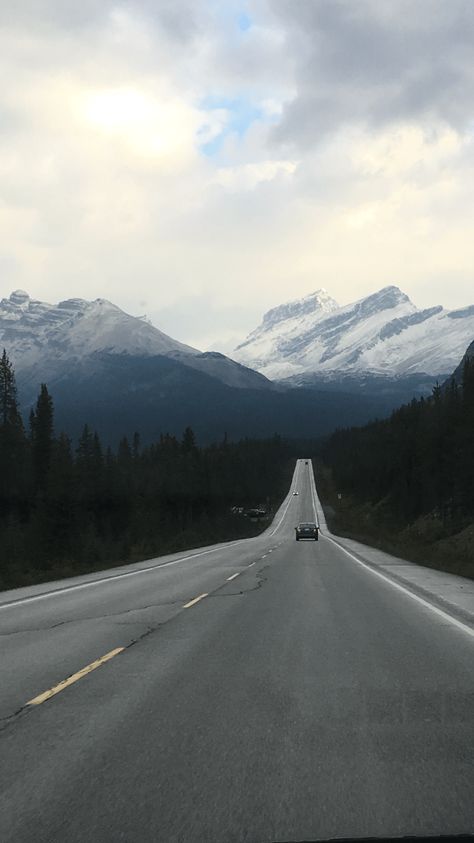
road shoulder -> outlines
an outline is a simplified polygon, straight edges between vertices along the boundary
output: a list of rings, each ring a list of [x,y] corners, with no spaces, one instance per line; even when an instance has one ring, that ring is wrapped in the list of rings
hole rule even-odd
[[[313,498],[318,521],[322,533],[362,562],[392,580],[408,588],[415,593],[474,627],[474,581],[468,578],[426,567],[392,555],[354,540],[332,534],[328,528],[321,502],[318,496],[313,474]]]

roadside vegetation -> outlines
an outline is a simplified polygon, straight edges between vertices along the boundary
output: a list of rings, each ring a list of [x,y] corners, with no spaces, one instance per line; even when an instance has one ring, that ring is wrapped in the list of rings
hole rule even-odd
[[[437,386],[429,399],[415,400],[395,411],[389,419],[375,422],[362,427],[336,431],[322,446],[318,486],[331,529],[335,532],[379,547],[388,552],[428,566],[474,578],[474,360],[465,359],[460,386],[453,381],[443,387]]]
[[[138,432],[131,442],[123,437],[116,450],[104,449],[97,434],[86,425],[77,444],[63,434],[55,434],[53,400],[43,384],[26,430],[18,408],[14,371],[5,351],[0,362],[0,588],[9,588],[118,565],[188,548],[257,534],[263,530],[288,489],[294,465],[288,446],[277,436],[267,440],[225,441],[203,448],[197,445],[192,429],[186,428],[181,440],[166,434],[156,443],[142,449]],[[252,520],[239,510],[253,507],[264,508],[267,518]]]

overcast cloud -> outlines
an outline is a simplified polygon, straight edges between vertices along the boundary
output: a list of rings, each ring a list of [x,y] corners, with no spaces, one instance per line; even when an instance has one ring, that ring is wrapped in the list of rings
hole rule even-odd
[[[472,121],[474,98],[474,65],[472,58],[474,31],[474,4],[469,0],[448,3],[437,0],[357,0],[353,2],[341,0],[300,0],[296,4],[287,0],[275,0],[274,5],[285,29],[289,51],[297,57],[295,62],[297,94],[285,108],[281,123],[275,133],[277,137],[291,139],[297,144],[313,144],[322,135],[354,121],[373,130],[405,121],[420,121],[429,127],[440,120],[464,132]]]
[[[474,5],[470,0],[297,0],[222,0],[131,0],[121,3],[91,0],[20,0],[0,7],[0,279],[0,296],[20,287],[40,299],[54,301],[74,296],[107,297],[136,315],[146,313],[157,326],[194,345],[228,350],[258,322],[264,309],[324,286],[341,304],[394,282],[422,306],[439,303],[456,307],[474,302],[473,242],[474,238],[474,75],[473,71]]]

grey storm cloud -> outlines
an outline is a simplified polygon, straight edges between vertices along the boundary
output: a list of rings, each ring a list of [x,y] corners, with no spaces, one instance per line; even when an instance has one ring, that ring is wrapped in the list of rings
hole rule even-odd
[[[374,127],[404,120],[443,121],[462,131],[474,117],[474,3],[469,0],[408,0],[300,0],[296,3],[285,0],[271,0],[271,8],[286,32],[286,49],[293,58],[296,94],[284,109],[281,121],[274,131],[274,139],[303,146],[315,144],[318,139],[346,124],[355,123]]]
[[[19,0],[15,3],[0,4],[0,24],[5,25],[25,25],[30,26],[53,25],[64,28],[73,29],[93,25],[106,18],[114,4],[103,0],[99,3],[95,0],[81,0],[81,2],[74,2],[74,0],[29,0]]]
[[[205,7],[188,0],[120,0],[67,0],[17,0],[17,2],[0,4],[0,25],[18,25],[38,28],[51,27],[68,31],[93,29],[101,26],[107,21],[111,14],[123,12],[145,18],[151,26],[155,25],[170,37],[182,41],[190,40],[202,27],[200,20]]]

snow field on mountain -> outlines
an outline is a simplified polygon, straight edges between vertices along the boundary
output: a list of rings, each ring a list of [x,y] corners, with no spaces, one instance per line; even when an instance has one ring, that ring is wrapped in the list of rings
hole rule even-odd
[[[394,377],[422,373],[435,375],[451,373],[474,337],[474,306],[457,311],[448,311],[440,306],[419,310],[398,287],[390,286],[355,302],[341,307],[323,290],[299,300],[282,305],[266,313],[261,323],[234,352],[233,358],[273,379],[281,379],[305,373],[317,374],[336,379],[341,376],[370,374]]]

